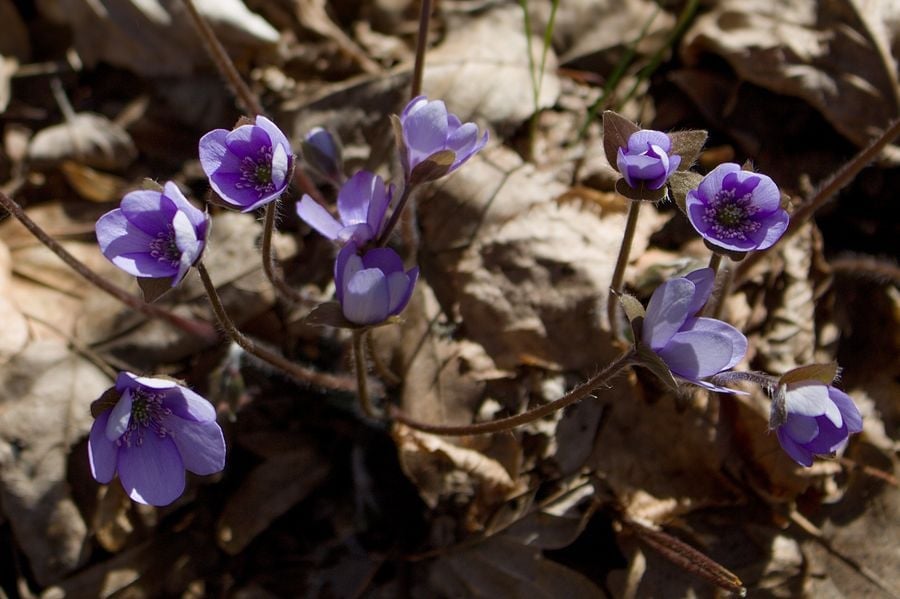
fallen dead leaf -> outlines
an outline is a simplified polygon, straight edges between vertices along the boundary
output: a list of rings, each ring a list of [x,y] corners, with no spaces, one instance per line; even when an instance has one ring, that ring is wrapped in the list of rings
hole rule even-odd
[[[78,113],[66,122],[51,126],[37,132],[31,140],[28,153],[29,160],[37,166],[51,166],[67,160],[72,160],[95,168],[114,170],[126,168],[137,157],[137,150],[128,132],[102,115],[91,113]]]

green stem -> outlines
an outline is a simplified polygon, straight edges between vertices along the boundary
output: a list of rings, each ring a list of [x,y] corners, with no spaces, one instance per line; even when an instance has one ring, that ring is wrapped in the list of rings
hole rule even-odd
[[[299,381],[328,389],[349,392],[355,392],[357,383],[347,377],[327,374],[303,367],[290,361],[281,355],[256,344],[253,340],[243,334],[232,321],[226,310],[205,266],[202,262],[197,262],[197,268],[211,305],[217,319],[229,338],[250,354],[274,366],[286,374]]]
[[[717,273],[721,264],[722,260],[722,255],[718,253],[714,252],[711,255],[709,262],[708,267],[712,269],[714,273]]]
[[[303,303],[307,301],[306,297],[289,286],[284,280],[281,269],[277,263],[272,246],[272,240],[277,212],[277,200],[266,205],[265,212],[263,233],[261,246],[263,268],[266,276],[280,296],[294,303]]]
[[[621,293],[624,276],[634,238],[641,202],[629,200],[629,207],[624,234],[609,290],[607,312],[610,330],[614,338],[619,338],[619,333],[617,323],[617,314],[618,304],[617,295]]]
[[[376,418],[376,414],[371,402],[368,392],[367,383],[367,369],[365,353],[365,349],[362,341],[366,331],[353,330],[353,348],[357,385],[357,393],[363,413],[370,418]]]
[[[795,210],[791,217],[788,229],[777,243],[782,243],[794,234],[828,201],[839,191],[853,180],[859,172],[875,159],[880,152],[900,134],[900,118],[891,123],[883,132],[853,158],[842,166],[831,178],[825,181],[814,195]],[[743,282],[751,270],[763,257],[764,252],[753,252],[744,259],[738,266],[735,273],[735,285]]]
[[[731,266],[720,268],[723,258],[721,254],[715,253],[711,256],[709,265],[717,275],[718,280],[714,291],[703,310],[703,315],[718,319],[720,319],[725,302],[731,291],[735,269]]]
[[[147,303],[97,274],[68,251],[29,217],[19,204],[0,191],[0,204],[21,223],[30,233],[55,254],[73,270],[93,285],[107,293],[130,308],[143,314],[148,317],[163,320],[188,333],[207,340],[212,340],[217,337],[215,329],[209,322],[186,319],[158,306]]]
[[[469,425],[447,426],[423,423],[409,418],[396,409],[392,410],[392,416],[396,421],[416,430],[437,435],[450,436],[458,436],[493,433],[507,431],[532,422],[566,407],[591,395],[595,390],[611,381],[621,370],[635,362],[635,351],[631,349],[621,355],[597,374],[559,399],[517,415],[488,422]]]
[[[261,115],[265,113],[258,98],[250,89],[239,74],[233,62],[228,55],[226,50],[217,37],[207,22],[197,10],[192,0],[182,0],[194,26],[208,54],[223,78],[244,108],[251,115]]]
[[[432,5],[431,0],[421,0],[420,7],[420,16],[418,34],[416,44],[415,60],[412,80],[411,85],[411,99],[420,95],[422,87],[425,57],[427,46],[428,34]]]

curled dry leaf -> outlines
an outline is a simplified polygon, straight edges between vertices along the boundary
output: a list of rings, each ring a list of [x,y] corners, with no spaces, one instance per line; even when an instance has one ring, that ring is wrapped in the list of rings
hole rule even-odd
[[[0,376],[0,496],[17,542],[28,558],[31,569],[41,586],[54,583],[81,564],[87,528],[71,496],[66,480],[67,463],[72,445],[88,434],[92,422],[89,406],[112,382],[91,362],[69,350],[64,341],[46,340],[31,343],[4,366]]]
[[[859,146],[864,145],[896,117],[900,106],[896,58],[891,51],[896,48],[897,28],[889,26],[900,18],[900,6],[895,2],[873,0],[838,0],[824,4],[810,0],[790,0],[774,4],[766,0],[722,0],[697,19],[685,37],[681,55],[689,66],[698,64],[705,53],[717,54],[729,62],[740,78],[780,94],[801,98],[820,111],[835,129]]]
[[[18,308],[16,302],[12,299],[11,288],[11,256],[8,248],[4,242],[0,241],[0,312],[3,316],[3,325],[0,329],[0,366],[23,348],[29,339],[28,327],[25,318]]]
[[[102,115],[87,112],[77,114],[70,120],[39,131],[32,139],[29,147],[28,158],[37,166],[53,166],[67,159],[100,169],[116,170],[126,168],[137,157],[137,150],[128,132]]]

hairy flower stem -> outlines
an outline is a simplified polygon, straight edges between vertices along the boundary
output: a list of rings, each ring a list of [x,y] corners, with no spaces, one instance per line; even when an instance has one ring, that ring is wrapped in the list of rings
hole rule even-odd
[[[265,115],[264,111],[257,97],[246,84],[239,74],[233,62],[212,29],[196,8],[192,0],[182,0],[194,26],[202,41],[205,49],[226,83],[247,112],[251,115]]]
[[[217,319],[229,338],[250,354],[270,364],[298,381],[338,391],[352,392],[356,391],[356,382],[347,377],[318,372],[308,368],[295,364],[284,357],[259,345],[240,331],[228,315],[205,266],[202,262],[198,262],[196,266],[200,275],[209,300]]]
[[[132,309],[141,313],[150,318],[158,318],[192,335],[208,340],[214,340],[217,335],[214,327],[209,322],[186,319],[158,306],[146,302],[107,280],[92,270],[69,252],[58,242],[29,217],[19,204],[0,191],[0,204],[22,224],[30,233],[55,254],[72,269],[93,285],[102,290]]]
[[[562,397],[549,403],[517,415],[492,421],[468,425],[448,426],[423,423],[409,418],[397,409],[391,409],[391,415],[396,421],[416,430],[437,435],[450,436],[459,436],[503,432],[530,423],[579,401],[591,395],[600,387],[610,382],[619,372],[636,362],[636,354],[633,348],[622,354],[597,374]]]
[[[635,233],[641,202],[629,200],[629,207],[625,229],[620,249],[609,290],[607,310],[610,331],[614,338],[619,339],[619,328],[617,324],[618,295],[622,292],[622,287],[625,271],[628,261]]]
[[[722,255],[713,251],[709,261],[708,267],[712,269],[714,273],[718,273],[719,268],[722,262]]]
[[[714,292],[710,297],[702,312],[704,316],[708,316],[719,319],[724,301],[730,291],[734,270],[731,268],[725,268],[720,273],[720,267],[724,258],[720,253],[713,252],[710,258],[709,266],[717,276],[718,284]]]
[[[411,98],[417,97],[421,92],[424,68],[425,57],[427,46],[429,26],[432,9],[432,0],[421,0],[420,7],[420,15],[419,26],[416,44],[416,49],[413,75],[411,85]]]
[[[405,184],[401,195],[393,211],[389,220],[380,236],[377,240],[375,246],[382,247],[386,246],[393,230],[398,223],[402,214],[404,208],[412,192],[413,186],[407,183]]]
[[[851,182],[861,170],[877,157],[880,152],[900,134],[900,118],[889,124],[882,133],[852,159],[846,163],[829,179],[825,181],[811,198],[800,205],[792,214],[788,228],[778,243],[782,243],[798,231],[817,211],[839,191]],[[735,275],[735,283],[740,284],[756,264],[763,256],[763,252],[753,252],[738,265]]]
[[[307,300],[303,295],[289,286],[284,279],[280,267],[276,261],[272,246],[272,240],[278,208],[278,201],[273,201],[266,205],[265,211],[263,235],[261,244],[263,268],[266,276],[279,294],[284,298],[293,303],[302,303]]]
[[[363,343],[363,337],[366,331],[353,330],[353,349],[357,386],[357,393],[363,413],[370,418],[375,418],[376,415],[368,393],[367,382],[367,368],[365,350]]]

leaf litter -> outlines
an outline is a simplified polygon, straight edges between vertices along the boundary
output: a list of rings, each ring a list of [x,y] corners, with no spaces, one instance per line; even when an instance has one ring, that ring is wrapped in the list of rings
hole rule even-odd
[[[137,315],[90,287],[11,222],[0,227],[0,527],[5,553],[21,556],[0,578],[6,596],[131,596],[184,595],[509,597],[708,596],[722,565],[758,596],[899,596],[896,570],[898,393],[900,310],[895,281],[848,276],[828,266],[841,253],[896,257],[896,209],[868,214],[899,181],[890,150],[811,224],[764,259],[725,300],[724,317],[746,331],[751,345],[744,367],[780,373],[813,360],[843,365],[843,386],[861,405],[866,429],[841,458],[800,470],[766,431],[769,400],[754,388],[746,396],[674,395],[641,370],[618,378],[594,398],[510,433],[447,439],[361,420],[354,412],[352,396],[299,386],[243,355]],[[607,291],[626,215],[595,127],[579,142],[580,118],[635,39],[635,61],[612,99],[623,93],[669,33],[678,13],[638,0],[625,1],[608,19],[609,2],[561,3],[540,95],[535,106],[521,12],[517,7],[444,3],[435,13],[425,73],[425,92],[492,131],[491,147],[449,177],[415,197],[420,285],[400,324],[375,330],[372,345],[391,400],[416,419],[448,425],[488,420],[554,400],[617,354],[605,320]],[[719,2],[702,10],[627,111],[660,128],[708,128],[714,144],[698,161],[709,168],[718,154],[754,159],[792,195],[800,197],[897,115],[897,4],[889,2],[791,0],[773,14],[771,2]],[[40,22],[68,31],[85,68],[62,81],[78,113],[65,124],[41,77],[16,78],[30,54],[18,47],[0,78],[0,119],[7,145],[0,147],[0,186],[23,170],[29,212],[102,275],[129,284],[95,249],[92,220],[145,177],[174,178],[196,192],[201,187],[194,147],[212,113],[184,101],[210,75],[208,60],[176,3],[124,3],[102,15],[86,1],[69,13],[47,1],[21,19],[29,34],[16,37],[35,56]],[[199,3],[241,69],[297,142],[314,125],[336,130],[351,164],[395,173],[387,114],[403,107],[414,40],[416,3]],[[85,448],[90,403],[108,385],[109,366],[176,374],[217,398],[232,462],[223,477],[190,478],[189,492],[175,505],[154,512],[130,505],[113,484],[101,489],[90,479]],[[245,330],[294,359],[328,371],[349,373],[346,337],[297,322],[304,309],[278,300],[265,279],[255,250],[261,228],[252,216],[215,211],[207,263],[229,311]],[[645,303],[657,281],[707,254],[683,232],[680,216],[666,203],[643,210],[625,282]],[[313,265],[330,251],[281,207],[279,256],[289,281],[327,299],[329,273]],[[158,300],[183,316],[212,320],[197,280]],[[138,118],[115,124],[123,106],[145,93],[166,99]],[[525,161],[529,118],[538,109],[536,152]],[[540,51],[546,15],[537,10],[531,46]],[[163,122],[180,126],[170,147],[160,140]],[[23,123],[34,132],[26,154],[16,140]],[[53,44],[39,54],[63,64],[65,48]],[[87,143],[73,142],[72,126],[82,129]],[[203,94],[225,94],[215,83]]]

